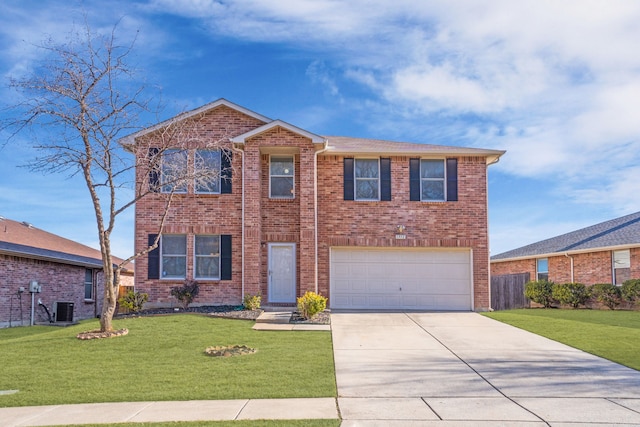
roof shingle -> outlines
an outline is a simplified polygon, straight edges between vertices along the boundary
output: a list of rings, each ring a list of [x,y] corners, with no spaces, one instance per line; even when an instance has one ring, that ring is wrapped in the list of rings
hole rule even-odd
[[[632,214],[604,222],[568,233],[505,252],[491,257],[491,261],[499,261],[544,255],[569,253],[578,251],[583,252],[592,249],[603,249],[612,247],[631,246],[640,246],[640,211]]]

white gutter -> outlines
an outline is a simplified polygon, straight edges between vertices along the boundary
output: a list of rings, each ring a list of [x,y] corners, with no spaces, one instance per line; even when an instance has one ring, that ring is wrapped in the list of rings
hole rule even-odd
[[[237,148],[232,142],[232,150],[241,153],[242,163],[241,167],[242,169],[242,178],[241,213],[241,235],[242,233],[241,241],[241,273],[242,277],[241,282],[241,297],[244,302],[245,290],[245,153],[243,149]]]
[[[640,244],[624,244],[626,245],[621,245],[589,248],[569,251],[546,253],[536,254],[532,254],[515,257],[497,259],[490,262],[494,263],[509,262],[514,261],[530,259],[548,258],[552,257],[563,256],[566,254],[576,255],[585,253],[598,252],[603,252],[636,248],[640,247]]]
[[[323,148],[319,150],[314,153],[314,225],[315,247],[314,277],[315,287],[315,293],[318,294],[318,185],[317,164],[318,154],[322,153],[328,150],[328,140],[325,139],[323,146]]]

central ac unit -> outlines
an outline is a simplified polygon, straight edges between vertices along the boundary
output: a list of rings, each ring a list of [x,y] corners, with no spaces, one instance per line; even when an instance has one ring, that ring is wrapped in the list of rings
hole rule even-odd
[[[54,316],[56,322],[73,322],[73,316],[74,302],[54,302],[53,306]]]

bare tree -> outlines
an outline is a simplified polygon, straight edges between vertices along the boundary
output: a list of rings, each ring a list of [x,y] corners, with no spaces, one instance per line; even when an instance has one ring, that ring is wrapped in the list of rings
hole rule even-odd
[[[104,293],[100,324],[101,333],[113,331],[112,319],[115,312],[121,271],[132,261],[157,247],[173,196],[188,185],[205,186],[213,185],[223,172],[221,168],[210,168],[211,160],[193,155],[194,138],[189,134],[190,128],[180,121],[171,121],[154,131],[152,142],[123,147],[119,142],[124,135],[140,128],[141,114],[151,113],[149,108],[152,98],[146,96],[146,87],[135,79],[135,70],[127,64],[136,40],[124,45],[117,44],[116,36],[117,24],[108,35],[94,34],[86,23],[81,32],[73,32],[67,43],[59,43],[49,40],[38,46],[45,54],[41,65],[30,76],[11,79],[9,85],[20,94],[21,100],[7,109],[10,113],[1,126],[13,136],[26,130],[32,130],[37,138],[34,146],[40,154],[27,165],[31,170],[49,173],[62,172],[73,176],[79,174],[83,176],[94,208],[104,273]],[[158,213],[159,221],[158,238],[148,247],[143,248],[122,262],[114,264],[110,238],[116,224],[117,217],[141,199],[154,193],[162,198],[164,208]],[[148,184],[146,180],[136,180],[134,176],[136,168],[139,174],[156,174],[158,185]],[[225,137],[203,143],[195,141],[196,145],[211,148],[218,147]],[[135,154],[134,162],[123,148]],[[195,117],[191,119],[190,126],[199,120]],[[132,189],[135,182],[135,193],[123,191]],[[195,156],[193,163],[186,161]],[[143,156],[140,150],[147,150]]]

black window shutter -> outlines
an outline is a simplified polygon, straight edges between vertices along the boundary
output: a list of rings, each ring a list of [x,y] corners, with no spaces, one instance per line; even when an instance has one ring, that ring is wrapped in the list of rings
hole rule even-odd
[[[391,158],[381,158],[380,161],[381,190],[381,201],[391,201]]]
[[[232,235],[220,235],[220,266],[220,280],[232,280]]]
[[[354,158],[344,158],[344,200],[354,200]]]
[[[160,279],[160,246],[154,249],[148,253],[148,279]],[[148,244],[149,246],[153,245],[158,235],[156,234],[148,234]]]
[[[410,190],[410,201],[421,201],[420,186],[420,158],[413,158],[409,160],[409,168]]]
[[[458,201],[458,179],[457,166],[458,162],[456,158],[452,159],[446,159],[447,185],[447,201]]]
[[[148,152],[148,156],[150,168],[149,175],[149,188],[151,192],[159,192],[160,176],[160,172],[159,172],[161,164],[160,160],[156,158],[158,156],[159,150],[158,148],[149,148]]]
[[[233,154],[231,150],[223,149],[221,152],[221,194],[232,194],[232,154]]]

